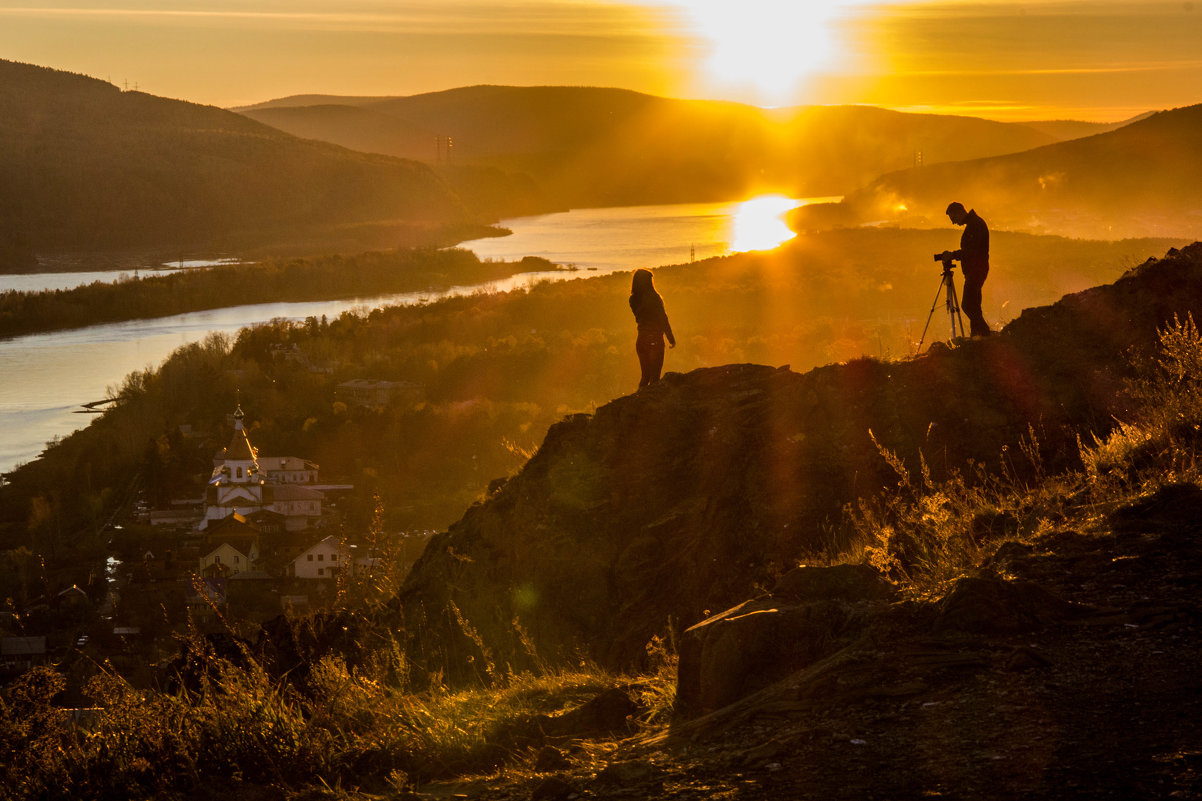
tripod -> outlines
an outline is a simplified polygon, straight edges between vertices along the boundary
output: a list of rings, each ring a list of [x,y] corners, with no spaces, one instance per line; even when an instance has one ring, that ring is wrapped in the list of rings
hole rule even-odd
[[[941,259],[943,266],[941,282],[934,301],[919,344],[920,350],[924,342],[926,334],[940,299],[946,287],[945,305],[950,319],[951,327],[951,338],[966,336],[954,282],[953,262],[951,258],[945,257]]]

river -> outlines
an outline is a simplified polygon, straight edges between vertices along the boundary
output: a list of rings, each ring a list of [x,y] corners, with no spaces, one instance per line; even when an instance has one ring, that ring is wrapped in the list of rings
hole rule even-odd
[[[0,474],[37,457],[49,442],[85,426],[91,418],[81,404],[104,399],[109,388],[118,387],[128,373],[159,365],[173,350],[217,332],[233,335],[245,327],[277,318],[302,320],[310,316],[336,317],[345,311],[423,302],[481,291],[507,291],[547,280],[569,280],[622,270],[684,262],[737,251],[774,248],[793,236],[781,219],[788,209],[825,199],[792,200],[773,196],[737,203],[709,203],[580,210],[501,221],[513,235],[462,243],[483,259],[516,260],[528,255],[541,256],[562,265],[574,265],[578,270],[523,274],[488,284],[453,288],[438,292],[419,292],[335,301],[249,305],[0,340],[0,463]],[[17,288],[18,279],[25,291],[68,287],[71,281],[115,280],[120,273],[45,273],[0,277],[0,290]]]
[[[0,274],[0,291],[36,292],[50,290],[67,290],[96,282],[111,283],[159,275],[171,274],[189,269],[218,266],[235,263],[240,260],[229,258],[212,260],[182,260],[171,265],[165,264],[151,265],[133,272],[115,270],[101,271],[74,271],[8,274]]]

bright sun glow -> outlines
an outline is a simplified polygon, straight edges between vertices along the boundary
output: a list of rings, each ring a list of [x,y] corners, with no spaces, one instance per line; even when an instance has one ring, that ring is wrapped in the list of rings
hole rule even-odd
[[[837,50],[833,21],[849,6],[848,0],[819,2],[763,0],[673,0],[686,10],[711,48],[707,66],[711,79],[720,84],[750,88],[762,105],[779,105],[795,102],[797,93],[807,78],[831,64]]]
[[[734,216],[730,248],[734,251],[769,250],[777,247],[795,237],[795,233],[785,224],[784,215],[799,205],[799,201],[777,195],[767,195],[754,198],[741,204]]]

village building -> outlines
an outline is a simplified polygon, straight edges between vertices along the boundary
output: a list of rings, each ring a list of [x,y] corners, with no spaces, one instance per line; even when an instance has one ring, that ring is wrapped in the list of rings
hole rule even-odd
[[[200,573],[204,577],[232,576],[242,572],[251,570],[259,557],[257,542],[249,538],[228,538],[200,558]]]
[[[292,561],[289,567],[289,575],[299,578],[312,579],[324,579],[335,578],[349,555],[336,536],[330,535],[304,551]]]
[[[0,640],[0,671],[9,672],[16,674],[27,672],[37,665],[47,662],[47,636],[25,636],[23,637],[5,637]]]
[[[288,568],[288,576],[304,579],[327,579],[336,578],[341,570],[349,574],[369,566],[371,562],[370,556],[363,554],[357,546],[341,541],[338,537],[328,535],[293,559]]]
[[[273,484],[316,484],[318,480],[318,465],[303,459],[285,456],[286,457],[263,457],[258,460],[264,474],[266,481]]]
[[[236,514],[246,518],[253,518],[269,512],[279,515],[286,531],[298,531],[308,528],[323,516],[324,493],[313,486],[318,481],[318,465],[296,457],[259,457],[257,450],[251,443],[244,426],[244,414],[239,405],[234,414],[234,432],[229,444],[214,460],[213,472],[206,488],[203,520],[199,523],[202,530],[209,529],[215,522]]]
[[[244,414],[239,405],[234,414],[234,432],[230,443],[215,459],[213,472],[206,489],[204,518],[200,528],[207,528],[212,521],[220,520],[236,513],[249,514],[264,508],[263,489],[265,482],[260,472],[256,451],[251,444],[243,425]]]
[[[283,516],[286,529],[292,531],[306,528],[314,522],[321,518],[324,495],[321,491],[298,485],[267,485],[265,489],[266,508]]]

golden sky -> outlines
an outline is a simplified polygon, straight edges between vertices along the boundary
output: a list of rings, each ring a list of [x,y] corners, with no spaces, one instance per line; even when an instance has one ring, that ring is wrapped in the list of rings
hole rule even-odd
[[[918,3],[901,0],[580,0],[209,0],[64,1],[0,3],[0,57],[82,73],[159,95],[229,107],[295,94],[405,95],[475,84],[616,86],[667,96],[733,100],[768,105],[859,103],[1010,119],[1068,118],[1117,121],[1145,111],[1202,103],[1202,3],[1125,0],[934,0]]]

